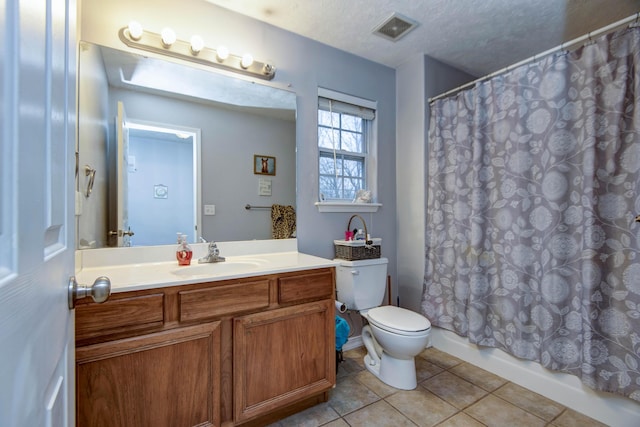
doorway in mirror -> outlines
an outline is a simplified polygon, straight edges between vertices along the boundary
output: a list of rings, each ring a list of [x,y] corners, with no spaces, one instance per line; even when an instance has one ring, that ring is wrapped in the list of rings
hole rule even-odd
[[[134,234],[131,238],[131,246],[165,245],[174,243],[178,232],[187,235],[190,242],[197,242],[199,238],[199,195],[197,189],[199,185],[199,129],[144,122],[128,119],[129,137],[129,150],[127,172],[128,178],[127,199],[129,224]]]

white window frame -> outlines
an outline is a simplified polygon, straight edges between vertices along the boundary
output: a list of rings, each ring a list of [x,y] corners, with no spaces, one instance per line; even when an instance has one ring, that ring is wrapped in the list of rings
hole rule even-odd
[[[378,146],[377,137],[377,102],[361,98],[335,91],[318,87],[318,98],[325,98],[373,110],[375,113],[373,120],[368,120],[368,125],[366,131],[366,147],[363,153],[358,153],[358,157],[363,157],[365,164],[365,174],[364,179],[365,188],[371,191],[373,195],[373,200],[377,201],[377,150]],[[326,200],[320,200],[316,205],[321,212],[345,212],[349,211],[368,212],[374,212],[382,205],[378,203],[360,204],[353,204],[351,200],[341,199],[330,199]],[[318,192],[320,187],[319,179],[320,175],[319,170],[320,155],[321,151],[326,153],[326,149],[321,149],[316,139],[318,158],[318,181],[317,186]],[[337,151],[338,154],[353,155],[353,153],[347,152]],[[319,128],[318,122],[315,128]],[[358,209],[354,210],[357,205]]]

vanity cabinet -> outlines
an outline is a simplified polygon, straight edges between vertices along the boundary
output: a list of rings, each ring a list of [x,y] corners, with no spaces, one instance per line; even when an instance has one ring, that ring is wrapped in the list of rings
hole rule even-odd
[[[333,352],[334,346],[328,345],[333,339],[332,329],[336,327],[333,317],[333,305],[331,301],[322,301],[234,318],[234,386],[235,420],[242,421],[269,413],[278,408],[294,402],[302,397],[309,397],[329,389],[333,385],[334,377],[329,375],[329,371],[335,372],[335,358],[327,357],[327,347]]]
[[[308,270],[221,281],[115,293],[104,304],[96,304],[86,297],[76,305],[76,413],[78,426],[243,426],[263,425],[328,399],[328,391],[335,383],[334,267]]]
[[[182,328],[84,347],[76,348],[76,359],[77,426],[161,426],[165,425],[190,426],[219,425],[220,371],[220,321]]]

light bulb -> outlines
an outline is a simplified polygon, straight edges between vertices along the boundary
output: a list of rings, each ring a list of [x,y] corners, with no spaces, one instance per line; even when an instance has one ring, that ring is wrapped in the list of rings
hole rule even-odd
[[[224,60],[228,58],[229,54],[229,49],[224,46],[219,46],[216,51],[217,58],[219,62],[223,62]]]
[[[242,68],[246,69],[252,65],[254,60],[251,54],[247,53],[242,56],[241,65]]]
[[[166,27],[162,29],[161,34],[162,44],[163,42],[164,47],[170,47],[176,40],[176,35],[174,31],[170,28]]]
[[[195,36],[192,36],[190,41],[191,45],[191,49],[192,53],[196,55],[202,50],[204,46],[204,43],[203,38],[197,35],[193,35]]]
[[[135,21],[131,21],[128,25],[129,36],[135,41],[140,40],[143,34],[143,30],[142,26],[139,22]]]

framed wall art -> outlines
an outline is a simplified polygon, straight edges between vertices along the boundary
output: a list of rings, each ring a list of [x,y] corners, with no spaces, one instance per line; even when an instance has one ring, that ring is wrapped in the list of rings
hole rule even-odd
[[[262,155],[254,155],[254,174],[267,175],[276,175],[276,158],[272,156]]]

